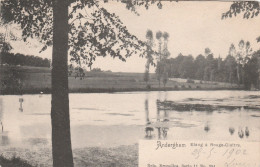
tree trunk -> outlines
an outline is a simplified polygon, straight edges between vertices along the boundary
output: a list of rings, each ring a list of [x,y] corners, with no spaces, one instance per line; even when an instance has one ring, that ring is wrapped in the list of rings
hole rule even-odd
[[[53,42],[52,65],[52,91],[51,112],[52,134],[52,142],[53,164],[54,167],[73,167],[73,160],[71,144],[70,123],[69,108],[68,85],[68,65],[67,67],[68,55],[68,2],[63,0],[53,0]]]
[[[241,73],[242,85],[245,86],[245,75],[244,68],[241,68]]]
[[[229,83],[232,84],[232,73],[230,69],[229,76]]]
[[[240,72],[239,63],[237,66],[237,76],[238,82],[238,86],[240,86]]]

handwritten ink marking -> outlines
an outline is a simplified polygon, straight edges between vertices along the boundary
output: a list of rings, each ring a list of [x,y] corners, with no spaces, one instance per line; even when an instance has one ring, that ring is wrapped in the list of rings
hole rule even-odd
[[[198,159],[200,157],[200,153],[201,153],[203,149],[201,148],[199,149],[195,149],[192,153],[192,155],[196,158],[194,159]]]
[[[236,159],[234,158],[231,162],[227,163],[229,162],[225,162],[225,167],[230,167],[231,165]]]
[[[213,148],[212,147],[207,158],[208,159],[211,157],[212,153],[217,153],[212,151],[215,149]]]

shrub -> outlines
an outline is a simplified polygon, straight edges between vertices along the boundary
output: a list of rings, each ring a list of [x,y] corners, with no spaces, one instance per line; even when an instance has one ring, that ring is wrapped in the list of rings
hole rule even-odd
[[[187,79],[187,81],[185,82],[190,83],[195,83],[195,81],[191,79]]]
[[[5,158],[2,156],[0,156],[0,165],[4,167],[33,167],[25,161],[21,159],[18,157],[19,158],[15,157],[14,157],[11,159],[10,160]]]
[[[151,85],[149,84],[147,85],[146,86],[147,89],[151,89]]]

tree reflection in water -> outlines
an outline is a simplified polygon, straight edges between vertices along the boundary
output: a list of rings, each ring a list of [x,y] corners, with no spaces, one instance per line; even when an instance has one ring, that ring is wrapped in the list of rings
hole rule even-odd
[[[208,121],[207,121],[205,126],[204,127],[204,131],[206,132],[210,131],[210,127]]]
[[[9,144],[9,140],[8,133],[7,131],[4,131],[3,114],[4,115],[3,101],[1,97],[0,99],[0,119],[1,133],[0,132],[1,138],[0,137],[1,141],[1,143],[0,141],[1,146],[5,146]]]
[[[152,122],[150,121],[149,108],[149,103],[147,98],[145,101],[146,123],[145,134],[146,132],[145,138],[147,139],[151,139],[155,137],[156,136],[151,133],[155,130],[153,129],[156,128],[157,129],[157,133],[158,139],[167,139],[167,135],[169,130],[168,123],[170,121],[169,118],[169,111],[164,108],[162,110],[159,105],[159,100],[156,101],[157,108],[156,121],[157,122]],[[163,116],[161,116],[161,111],[163,111]]]
[[[245,134],[247,138],[249,135],[249,130],[247,126],[245,129]]]
[[[238,134],[238,136],[242,139],[244,136],[245,135],[248,139],[249,135],[249,128],[246,126],[244,131],[243,127],[239,127]]]
[[[145,106],[146,120],[146,126],[145,131],[146,133],[145,138],[148,139],[152,139],[153,137],[152,133],[150,132],[154,131],[154,129],[151,125],[151,122],[149,116],[149,106],[148,99],[146,99],[145,102]]]
[[[230,135],[234,135],[232,134],[236,131],[235,130],[233,127],[229,127],[229,131]]]

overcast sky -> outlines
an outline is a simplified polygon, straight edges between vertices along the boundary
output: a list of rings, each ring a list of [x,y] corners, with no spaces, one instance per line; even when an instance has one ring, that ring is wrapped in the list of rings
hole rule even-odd
[[[201,53],[204,53],[204,48],[209,47],[214,54],[215,57],[226,57],[231,42],[237,45],[240,39],[249,40],[254,50],[260,49],[260,43],[256,43],[256,37],[260,36],[260,16],[252,19],[243,19],[242,16],[221,20],[221,14],[229,9],[231,2],[211,2],[213,1],[193,2],[163,2],[163,7],[160,11],[155,5],[148,10],[142,8],[138,9],[140,16],[138,16],[126,9],[123,4],[116,2],[109,2],[104,5],[110,12],[114,12],[119,16],[130,32],[145,41],[145,36],[147,29],[151,29],[155,33],[159,30],[168,32],[170,36],[168,45],[171,57],[175,57],[180,53],[185,55],[192,54],[194,57]],[[126,61],[128,62],[121,62],[120,60],[109,58],[98,58],[92,67],[99,67],[103,70],[111,70],[115,72],[144,72],[146,59],[133,56]],[[40,49],[37,44],[25,45],[22,42],[12,44],[14,48],[13,52],[36,55],[43,57],[51,58],[51,49],[39,54]]]

